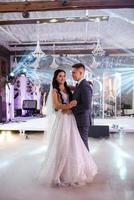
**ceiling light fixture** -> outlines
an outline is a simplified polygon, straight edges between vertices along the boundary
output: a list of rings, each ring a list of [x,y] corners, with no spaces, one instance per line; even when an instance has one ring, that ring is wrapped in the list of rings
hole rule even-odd
[[[48,22],[55,23],[59,21],[56,19],[52,19]]]
[[[67,6],[69,4],[69,0],[62,0],[62,4],[63,6]]]
[[[39,68],[39,63],[41,58],[45,56],[45,54],[41,49],[39,39],[39,27],[40,23],[41,22],[37,21],[37,44],[34,52],[32,52],[32,55],[36,58],[35,69]]]
[[[105,55],[105,52],[101,45],[100,40],[101,39],[97,39],[97,43],[95,48],[93,49],[92,53],[94,56],[98,56],[96,55],[101,56]]]
[[[29,18],[30,17],[30,13],[27,11],[26,11],[22,12],[23,19],[24,18]]]
[[[34,52],[32,54],[33,56],[39,59],[45,56],[45,54],[41,49],[39,39],[37,42],[37,45]]]
[[[98,16],[95,21],[97,23],[97,27],[98,31],[97,29],[98,34],[97,43],[95,47],[92,52],[93,56],[99,56],[97,55],[101,56],[105,55],[105,52],[101,45],[100,38],[100,20],[101,20]]]

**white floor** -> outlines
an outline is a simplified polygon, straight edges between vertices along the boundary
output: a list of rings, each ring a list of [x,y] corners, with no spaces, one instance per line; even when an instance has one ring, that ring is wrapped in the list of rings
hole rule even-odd
[[[46,136],[38,133],[30,134],[30,139],[26,140],[18,134],[7,133],[0,135],[0,200],[120,200],[134,200],[134,175],[133,171],[134,165],[134,158],[133,154],[134,146],[134,134],[129,133],[127,134],[122,133],[116,134],[111,135],[109,139],[99,139],[89,138],[89,144],[91,151],[91,153],[98,166],[98,173],[93,182],[89,185],[78,188],[74,188],[70,187],[66,188],[48,188],[44,187],[38,183],[37,179],[39,175],[40,171],[41,164],[44,158],[47,144]]]

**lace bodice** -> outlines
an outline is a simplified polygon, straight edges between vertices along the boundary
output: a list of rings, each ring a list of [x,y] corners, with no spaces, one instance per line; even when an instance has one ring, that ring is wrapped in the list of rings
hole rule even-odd
[[[64,103],[67,103],[65,104],[69,103],[69,95],[66,93],[61,91],[62,97],[64,101]]]

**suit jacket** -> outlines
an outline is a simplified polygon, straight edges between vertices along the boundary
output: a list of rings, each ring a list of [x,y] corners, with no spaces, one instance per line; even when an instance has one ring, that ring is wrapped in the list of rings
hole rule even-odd
[[[73,95],[73,100],[77,100],[77,106],[73,108],[72,109],[73,112],[75,116],[77,124],[77,126],[90,126],[91,120],[91,109],[92,93],[92,89],[89,83],[85,80],[85,79],[81,81],[79,85],[75,88]]]

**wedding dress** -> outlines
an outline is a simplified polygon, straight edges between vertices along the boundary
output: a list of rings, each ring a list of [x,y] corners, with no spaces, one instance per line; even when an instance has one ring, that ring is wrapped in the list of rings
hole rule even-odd
[[[70,185],[77,186],[82,185],[88,183],[92,181],[97,172],[97,168],[96,165],[82,140],[78,131],[76,121],[74,116],[71,111],[68,113],[62,113],[60,109],[56,114],[55,120],[52,128],[51,131],[48,148],[42,167],[40,177],[40,181],[42,184],[49,185],[59,185],[63,186]],[[63,97],[65,103],[69,103],[69,99],[67,94],[62,92],[62,99]]]

